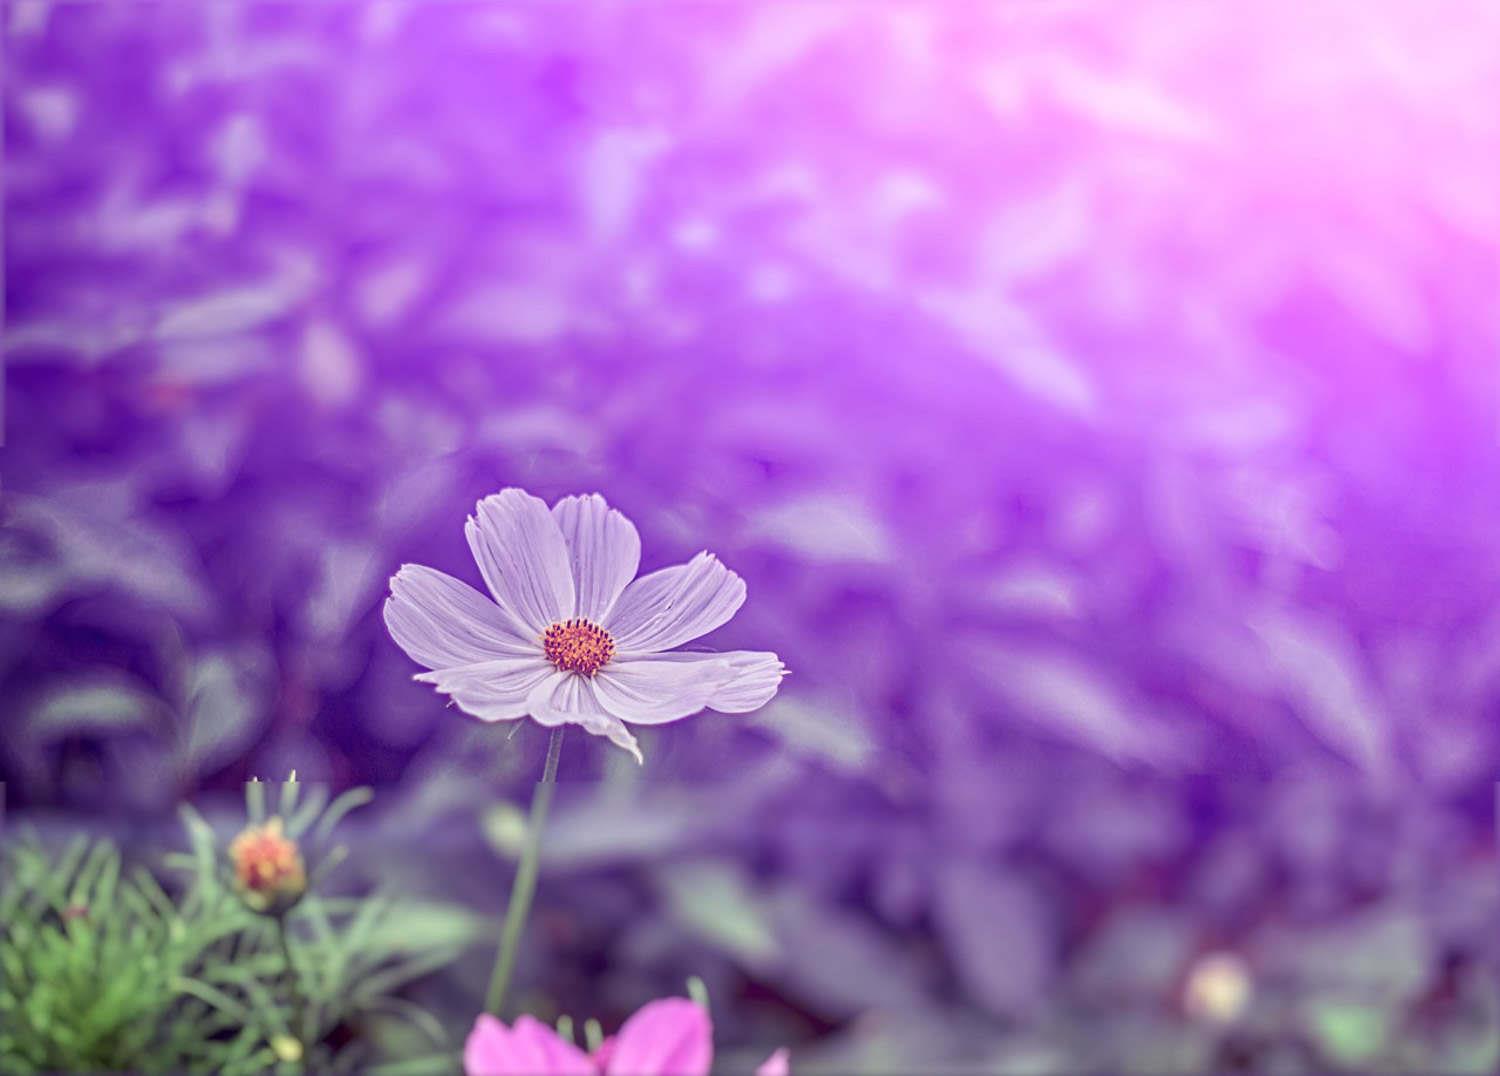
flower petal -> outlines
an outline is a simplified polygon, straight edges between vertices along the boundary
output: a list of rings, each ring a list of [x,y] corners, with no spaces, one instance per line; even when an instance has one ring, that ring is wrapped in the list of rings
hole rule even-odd
[[[592,713],[586,713],[580,716],[577,723],[587,731],[596,736],[602,736],[631,755],[638,765],[643,765],[644,761],[637,739],[619,719],[601,711]]]
[[[677,720],[702,710],[721,687],[732,679],[734,673],[728,662],[711,660],[688,662],[658,660],[661,654],[612,662],[595,675],[594,684],[597,695],[605,710],[623,720],[639,724],[659,724]],[[701,655],[707,659],[717,655]]]
[[[453,577],[422,565],[404,564],[390,582],[391,596],[384,605],[384,620],[393,639],[414,660],[430,669],[469,664],[501,656],[539,653],[539,643],[522,637],[499,607],[475,589]]]
[[[773,698],[788,671],[776,654],[769,652],[743,651],[709,652],[676,652],[654,655],[653,659],[684,664],[705,663],[728,663],[732,676],[718,688],[706,704],[709,709],[725,713],[741,713],[758,709]]]
[[[520,489],[507,488],[478,502],[475,515],[468,520],[465,530],[472,553],[488,586],[500,607],[510,615],[527,634],[540,635],[548,625],[571,616],[576,602],[566,543],[544,502]]]
[[[552,1028],[528,1015],[521,1015],[514,1023],[512,1033],[514,1039],[533,1045],[544,1060],[544,1067],[540,1070],[548,1076],[595,1076],[597,1070],[587,1053],[564,1039]]]
[[[584,678],[575,673],[555,670],[531,691],[527,700],[528,712],[533,719],[544,726],[553,727],[570,722],[582,709],[581,685]]]
[[[756,1069],[754,1076],[789,1076],[789,1051],[784,1047],[776,1050]]]
[[[531,692],[556,669],[538,653],[525,657],[496,659],[462,666],[433,670],[414,677],[419,681],[433,684],[469,714],[487,721],[511,720],[529,714],[528,699]]]
[[[603,626],[612,633],[619,653],[653,653],[670,649],[700,636],[726,623],[744,602],[746,589],[743,581],[711,554],[703,551],[686,564],[663,569],[639,578],[626,587]]]
[[[592,1052],[591,1056],[598,1070],[607,1073],[609,1061],[612,1056],[615,1045],[617,1041],[617,1036],[608,1036]]]
[[[624,515],[608,506],[603,497],[597,494],[561,498],[551,511],[566,542],[576,593],[576,615],[600,624],[623,590],[634,578],[639,566],[641,544],[636,528]]]
[[[596,696],[593,683],[587,678],[575,673],[559,671],[544,679],[531,693],[527,701],[529,715],[540,724],[551,727],[567,723],[577,724],[592,734],[603,736],[632,755],[638,763],[643,763],[643,757],[635,738],[618,718],[606,712]]]
[[[707,1076],[713,1060],[712,1031],[709,1016],[702,1007],[685,998],[666,998],[646,1004],[628,1019],[620,1031],[606,1071],[609,1076]]]
[[[585,1053],[562,1039],[556,1032],[529,1016],[521,1016],[510,1029],[491,1014],[480,1014],[466,1041],[463,1059],[465,1076],[590,1076],[597,1070]]]
[[[466,1039],[463,1055],[463,1065],[466,1076],[505,1076],[513,1059],[509,1031],[498,1019],[487,1013],[479,1015]]]

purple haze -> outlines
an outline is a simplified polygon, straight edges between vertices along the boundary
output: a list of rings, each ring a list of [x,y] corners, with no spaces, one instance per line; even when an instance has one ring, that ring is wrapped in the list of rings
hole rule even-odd
[[[1133,1060],[1150,1071],[1287,1063],[1401,1064],[1403,1043],[1434,1044],[1416,1068],[1464,1067],[1455,1027],[1497,1027],[1494,804],[1500,761],[1500,259],[1500,17],[1484,3],[1008,4],[5,3],[5,445],[0,567],[1,769],[13,811],[107,826],[124,817],[167,826],[177,797],[225,803],[252,773],[378,786],[362,871],[401,890],[493,913],[510,875],[478,820],[524,797],[542,750],[534,729],[509,740],[444,708],[379,623],[386,578],[408,560],[478,583],[461,531],[477,497],[512,484],[546,497],[596,489],[637,522],[647,571],[711,548],[748,580],[746,608],[710,645],[777,649],[793,671],[773,705],[747,718],[705,715],[643,735],[644,772],[575,736],[527,961],[535,1004],[622,1015],[698,973],[709,983],[726,1055],[749,1062],[786,1041],[807,1065],[895,1071],[934,1064],[1063,1072]],[[1180,992],[1198,954],[1242,955],[1261,1006],[1233,1033],[1186,1018]],[[483,994],[483,944],[425,999],[461,1029]],[[1328,1004],[1373,1014],[1377,1054],[1348,1056]]]

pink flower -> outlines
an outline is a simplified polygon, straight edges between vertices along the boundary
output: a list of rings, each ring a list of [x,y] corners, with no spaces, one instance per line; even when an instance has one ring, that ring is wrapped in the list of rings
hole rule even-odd
[[[488,1013],[479,1015],[466,1041],[464,1053],[465,1076],[594,1076],[599,1071],[590,1056],[561,1038],[550,1028],[529,1016],[521,1016],[510,1029]]]
[[[490,1014],[479,1015],[465,1045],[464,1056],[465,1076],[707,1076],[713,1060],[712,1027],[707,1011],[686,998],[666,998],[646,1004],[626,1021],[617,1035],[605,1040],[592,1056],[559,1036],[555,1031],[530,1016],[520,1016],[510,1029]],[[787,1051],[779,1050],[759,1068],[757,1076],[788,1076]]]
[[[755,1076],[789,1076],[789,1051],[784,1047],[777,1050],[764,1062],[757,1068]]]
[[[606,738],[641,762],[639,744],[627,725],[658,725],[682,719],[706,709],[739,714],[760,708],[776,694],[786,669],[775,653],[754,651],[702,652],[675,649],[729,622],[746,598],[745,583],[707,551],[686,563],[637,577],[642,543],[633,524],[597,494],[564,497],[551,507],[522,490],[510,487],[480,501],[465,531],[490,597],[437,570],[408,563],[393,577],[383,616],[394,641],[428,671],[416,676],[449,696],[461,709],[485,721],[533,720],[550,728],[569,722]]]

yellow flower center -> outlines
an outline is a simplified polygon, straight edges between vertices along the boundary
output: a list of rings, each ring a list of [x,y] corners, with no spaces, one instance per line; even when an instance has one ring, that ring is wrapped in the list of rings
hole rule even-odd
[[[614,656],[615,649],[614,642],[607,631],[585,619],[572,619],[552,624],[543,635],[543,645],[546,658],[559,670],[576,672],[591,677]]]

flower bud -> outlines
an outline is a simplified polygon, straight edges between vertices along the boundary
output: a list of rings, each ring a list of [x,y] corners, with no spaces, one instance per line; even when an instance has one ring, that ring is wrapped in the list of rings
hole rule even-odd
[[[301,855],[296,842],[284,835],[282,819],[274,817],[264,825],[247,827],[230,843],[229,854],[240,896],[248,908],[260,914],[275,916],[283,915],[301,899],[306,889],[306,875]]]
[[[273,1035],[270,1042],[273,1051],[282,1062],[293,1064],[301,1060],[304,1052],[301,1042],[295,1038],[284,1034]]]

